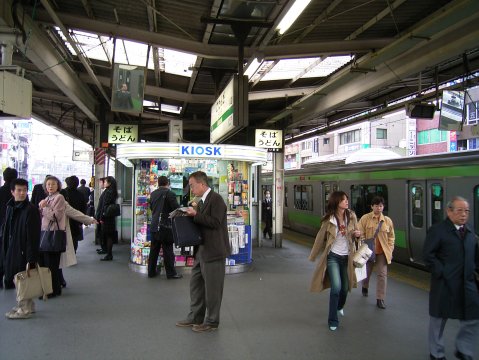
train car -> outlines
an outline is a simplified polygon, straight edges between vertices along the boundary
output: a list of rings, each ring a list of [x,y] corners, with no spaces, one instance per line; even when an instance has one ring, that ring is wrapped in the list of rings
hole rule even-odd
[[[474,227],[476,235],[479,234],[479,151],[463,152],[442,154],[351,164],[319,164],[307,166],[300,170],[285,171],[284,180],[284,195],[283,226],[292,230],[311,235],[311,244],[318,230],[328,197],[332,191],[341,190],[348,194],[350,206],[356,213],[359,218],[370,210],[370,201],[376,195],[382,195],[385,200],[384,214],[392,218],[395,226],[396,244],[393,256],[395,261],[423,268],[422,249],[428,227],[445,219],[447,202],[454,196],[458,195],[467,199],[470,205],[470,222]],[[272,185],[272,178],[270,174],[264,174],[261,181],[263,189]]]

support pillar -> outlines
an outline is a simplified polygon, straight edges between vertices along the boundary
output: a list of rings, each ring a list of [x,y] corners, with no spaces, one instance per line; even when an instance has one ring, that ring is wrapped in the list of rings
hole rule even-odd
[[[284,195],[284,155],[281,151],[281,153],[275,153],[273,157],[273,166],[274,182],[272,191],[273,205],[273,222],[272,226],[273,238],[273,246],[276,248],[282,248],[283,230],[283,217]]]

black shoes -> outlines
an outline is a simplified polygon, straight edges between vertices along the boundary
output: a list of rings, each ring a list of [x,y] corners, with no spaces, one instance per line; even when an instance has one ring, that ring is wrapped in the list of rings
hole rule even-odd
[[[61,287],[64,288],[68,285],[67,284],[66,281],[62,281],[61,283]]]
[[[454,354],[457,359],[466,360],[473,360],[473,357],[469,355],[467,355],[458,351],[457,349],[454,353]]]
[[[368,295],[368,288],[362,287],[362,295],[365,297],[369,296]]]
[[[106,256],[100,259],[100,261],[112,261],[113,259],[112,255],[106,255]]]
[[[183,275],[179,274],[174,274],[176,275],[168,276],[167,279],[179,279],[183,278]]]
[[[377,299],[377,307],[381,309],[386,309],[386,306],[384,300]]]

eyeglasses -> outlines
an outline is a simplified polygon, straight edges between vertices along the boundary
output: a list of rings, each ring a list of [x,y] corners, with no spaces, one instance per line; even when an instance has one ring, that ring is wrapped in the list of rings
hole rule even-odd
[[[469,209],[455,208],[451,208],[453,212],[460,213],[462,213],[469,214],[470,210]]]
[[[346,234],[346,229],[345,225],[340,225],[339,227],[339,231],[344,237]]]

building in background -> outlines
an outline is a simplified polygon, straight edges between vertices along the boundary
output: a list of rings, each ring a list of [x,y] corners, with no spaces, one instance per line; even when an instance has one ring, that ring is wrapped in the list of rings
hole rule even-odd
[[[0,140],[1,146],[0,159],[2,168],[0,174],[7,166],[17,169],[20,177],[29,180],[30,188],[34,185],[43,182],[46,175],[50,174],[56,176],[63,181],[67,177],[73,175],[89,180],[92,175],[92,163],[88,161],[73,161],[73,151],[93,151],[91,146],[62,133],[36,120],[0,120]]]

